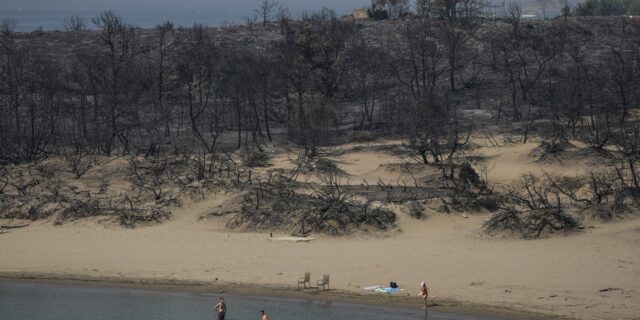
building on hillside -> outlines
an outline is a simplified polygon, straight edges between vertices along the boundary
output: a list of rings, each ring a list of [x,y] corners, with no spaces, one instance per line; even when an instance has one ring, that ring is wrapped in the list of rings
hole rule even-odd
[[[361,20],[368,19],[370,18],[368,9],[364,8],[359,8],[361,9],[354,9],[352,12],[352,17],[357,20]]]
[[[537,18],[539,19],[554,18],[562,15],[562,10],[566,3],[565,1],[561,0],[537,0],[531,2],[522,12],[522,18]]]

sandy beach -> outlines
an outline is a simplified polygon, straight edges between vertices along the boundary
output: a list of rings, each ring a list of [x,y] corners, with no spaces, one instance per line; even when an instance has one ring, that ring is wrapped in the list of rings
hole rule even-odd
[[[481,310],[480,305],[585,319],[637,319],[640,309],[640,255],[637,249],[640,239],[640,219],[591,229],[580,235],[533,241],[506,239],[484,239],[476,231],[484,217],[447,216],[430,218],[424,221],[401,221],[402,232],[386,237],[355,236],[348,238],[334,238],[322,237],[306,243],[269,240],[269,233],[228,233],[219,231],[214,225],[184,221],[172,221],[161,226],[132,230],[105,228],[86,222],[60,227],[42,224],[0,235],[0,270],[4,277],[33,277],[61,279],[80,279],[136,281],[164,283],[193,281],[210,285],[220,283],[220,290],[229,292],[271,294],[276,288],[287,295],[296,292],[296,280],[307,271],[311,272],[313,283],[324,273],[331,274],[331,287],[346,296],[363,295],[358,301],[387,302],[388,297],[362,292],[362,287],[396,281],[406,290],[402,296],[413,294],[419,282],[424,279],[429,283],[434,296],[432,303],[447,307],[466,306]],[[599,292],[607,288],[622,289]],[[416,298],[405,298],[405,304]]]
[[[235,232],[226,230],[224,217],[201,220],[203,214],[212,208],[222,206],[233,194],[222,193],[201,201],[188,202],[176,209],[172,219],[160,225],[129,229],[101,222],[96,218],[78,220],[57,227],[50,221],[34,222],[27,227],[0,234],[0,274],[6,278],[29,278],[185,285],[205,286],[203,290],[221,291],[245,294],[325,297],[357,300],[362,303],[396,303],[420,308],[416,297],[420,281],[426,281],[430,287],[435,308],[460,308],[477,312],[506,312],[512,316],[524,311],[526,320],[534,317],[532,313],[564,318],[591,319],[640,319],[640,217],[609,223],[587,223],[582,233],[526,241],[516,237],[490,237],[481,233],[481,226],[489,217],[488,213],[467,214],[427,212],[427,219],[418,220],[400,212],[396,228],[387,232],[360,232],[350,236],[334,237],[314,234],[310,242],[274,241],[268,232]],[[535,143],[485,151],[498,169],[489,171],[489,181],[503,185],[517,179],[519,173],[545,169],[560,173],[572,174],[589,164],[541,164],[527,159]],[[340,168],[351,174],[353,183],[365,178],[388,177],[393,173],[384,166],[398,160],[384,153],[377,157],[368,151],[347,153],[335,159]],[[313,284],[325,274],[330,274],[332,291],[319,293],[315,290],[297,291],[296,282],[306,272],[311,272]],[[399,295],[381,295],[365,292],[362,288],[374,285],[385,285],[394,280],[405,290]],[[273,239],[290,235],[274,232]],[[286,161],[276,161],[274,165],[285,165]],[[4,221],[15,225],[20,221]]]

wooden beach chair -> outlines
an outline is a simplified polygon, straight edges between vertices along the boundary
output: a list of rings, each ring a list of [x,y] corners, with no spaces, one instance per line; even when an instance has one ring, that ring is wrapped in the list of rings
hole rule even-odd
[[[300,288],[301,283],[305,289],[311,287],[310,282],[310,272],[306,272],[303,278],[299,278],[298,281],[298,288]]]
[[[321,287],[323,291],[329,290],[329,286],[330,276],[327,274],[323,274],[323,276],[322,280],[318,280],[317,282],[317,286],[319,290]]]

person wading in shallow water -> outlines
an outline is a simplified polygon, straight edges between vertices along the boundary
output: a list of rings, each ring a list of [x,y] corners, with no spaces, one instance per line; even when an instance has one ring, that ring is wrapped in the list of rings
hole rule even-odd
[[[219,302],[216,304],[214,308],[217,313],[217,319],[220,320],[225,320],[226,310],[226,305],[224,301],[224,298],[220,298]]]
[[[428,296],[429,292],[428,287],[427,287],[425,282],[424,281],[421,283],[421,287],[420,292],[418,295],[418,297],[422,298],[424,300],[424,304],[423,309],[426,310],[427,308]]]
[[[267,314],[266,314],[264,310],[260,310],[260,320],[268,320],[270,319]]]

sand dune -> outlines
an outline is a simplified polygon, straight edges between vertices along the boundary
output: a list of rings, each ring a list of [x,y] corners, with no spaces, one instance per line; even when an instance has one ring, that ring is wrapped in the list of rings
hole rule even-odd
[[[13,230],[0,235],[0,272],[26,272],[103,277],[149,278],[212,281],[217,278],[221,281],[261,285],[296,286],[296,279],[310,270],[313,282],[324,273],[330,273],[332,288],[362,293],[362,287],[397,281],[411,295],[421,280],[426,280],[437,300],[452,299],[464,304],[484,304],[584,319],[640,319],[640,217],[618,222],[588,225],[582,234],[535,240],[486,237],[480,233],[482,223],[489,218],[486,214],[467,215],[428,213],[429,219],[415,220],[402,212],[396,229],[382,234],[361,233],[339,239],[315,234],[311,242],[269,241],[269,232],[231,232],[226,230],[224,218],[200,220],[200,216],[224,204],[233,194],[220,193],[204,200],[189,202],[174,210],[174,217],[164,224],[130,230],[88,218],[56,227],[49,222],[37,222],[26,228]],[[589,158],[575,163],[540,163],[528,156],[535,143],[481,150],[493,159],[488,181],[499,184],[509,184],[526,171],[545,170],[570,175],[587,169]],[[397,179],[402,173],[395,168],[402,162],[398,157],[377,151],[355,151],[331,158],[339,167],[350,175],[354,183],[359,179]],[[291,154],[281,154],[274,161],[276,167],[285,167]],[[426,170],[416,175],[423,176],[433,173]],[[274,233],[274,237],[289,236]]]

